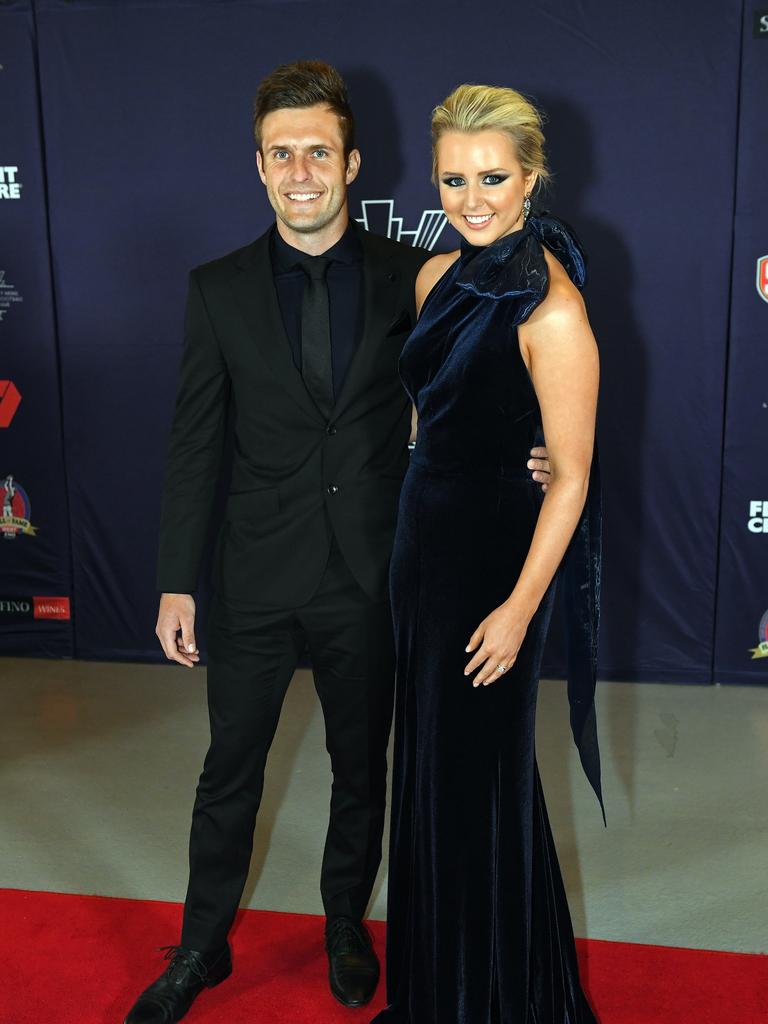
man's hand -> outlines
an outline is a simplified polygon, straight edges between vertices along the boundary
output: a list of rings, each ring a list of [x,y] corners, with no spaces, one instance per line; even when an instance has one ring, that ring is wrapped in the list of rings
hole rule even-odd
[[[194,634],[195,612],[195,601],[190,594],[163,593],[161,597],[156,628],[156,632],[164,652],[168,659],[191,668],[200,660]]]
[[[531,449],[531,458],[527,463],[527,468],[533,470],[532,477],[534,480],[542,485],[542,491],[546,492],[549,485],[551,469],[546,447],[535,447]]]

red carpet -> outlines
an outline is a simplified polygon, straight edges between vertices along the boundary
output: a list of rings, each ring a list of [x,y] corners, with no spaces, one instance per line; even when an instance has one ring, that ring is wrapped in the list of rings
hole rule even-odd
[[[0,1024],[120,1024],[138,992],[161,971],[161,956],[154,948],[177,941],[181,908],[174,904],[0,889],[0,958],[4,975],[0,984]],[[768,957],[589,940],[580,942],[581,974],[602,1024],[765,1024],[768,1019]],[[218,988],[202,994],[187,1020],[202,1024],[366,1024],[382,1003],[383,985],[375,1005],[364,1010],[351,1011],[336,1004],[326,989],[321,918],[246,910],[240,916],[231,942],[236,962],[233,976]],[[383,952],[384,924],[372,924],[379,952]]]

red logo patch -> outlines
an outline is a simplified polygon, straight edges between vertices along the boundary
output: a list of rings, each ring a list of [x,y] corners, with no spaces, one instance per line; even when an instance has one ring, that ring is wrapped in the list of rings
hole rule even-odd
[[[757,272],[756,285],[758,293],[763,300],[768,302],[768,255],[761,257],[757,259]]]
[[[33,597],[33,614],[35,619],[60,619],[69,620],[71,617],[70,602],[70,597]]]
[[[13,382],[9,380],[0,380],[0,428],[8,428],[18,408],[21,401],[21,395]]]

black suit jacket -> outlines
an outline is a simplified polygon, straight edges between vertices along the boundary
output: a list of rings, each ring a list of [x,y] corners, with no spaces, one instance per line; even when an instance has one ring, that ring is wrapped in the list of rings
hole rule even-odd
[[[237,601],[284,607],[304,602],[314,593],[325,566],[332,531],[353,574],[371,598],[385,594],[400,489],[406,466],[411,406],[396,371],[401,348],[415,321],[414,281],[429,253],[367,232],[358,227],[364,254],[365,323],[363,333],[329,421],[317,409],[292,361],[273,282],[268,232],[251,245],[191,271],[183,356],[163,492],[157,583],[162,592],[190,593],[197,585],[222,461],[228,415],[233,414],[234,442],[230,488],[214,558],[214,586],[225,596]]]

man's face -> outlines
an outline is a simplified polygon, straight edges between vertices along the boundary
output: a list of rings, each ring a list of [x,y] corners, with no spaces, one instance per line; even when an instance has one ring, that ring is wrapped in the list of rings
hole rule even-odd
[[[281,109],[270,113],[262,120],[261,151],[257,153],[257,166],[271,204],[278,218],[291,230],[303,234],[313,234],[347,218],[347,188],[357,175],[360,163],[359,151],[353,150],[345,160],[339,117],[326,105],[320,104],[311,107]]]

